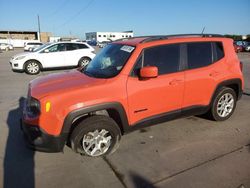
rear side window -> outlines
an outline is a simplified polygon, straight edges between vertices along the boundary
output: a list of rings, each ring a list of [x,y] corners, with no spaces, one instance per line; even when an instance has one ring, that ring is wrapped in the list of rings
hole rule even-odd
[[[223,44],[220,42],[216,42],[212,43],[214,44],[214,54],[213,52],[214,56],[214,61],[217,61],[223,58],[224,57],[224,53]]]
[[[199,42],[195,43],[187,43],[187,49],[188,67],[190,69],[198,68],[203,67],[212,64],[212,43],[210,42]]]
[[[77,44],[79,49],[87,49],[89,47],[87,45],[83,44]]]
[[[68,43],[67,46],[67,51],[77,50],[78,49],[78,45],[73,43]]]
[[[180,49],[180,45],[178,44],[174,44],[172,45],[165,45],[149,48],[144,50],[144,54],[143,61],[144,66],[154,66],[158,67],[159,75],[176,72],[179,70]]]

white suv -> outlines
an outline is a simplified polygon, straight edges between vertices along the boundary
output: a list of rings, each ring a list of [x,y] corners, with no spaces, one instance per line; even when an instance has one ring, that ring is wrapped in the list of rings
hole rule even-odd
[[[31,52],[18,54],[14,56],[10,59],[10,63],[13,71],[15,70],[24,71],[28,74],[38,74],[41,69],[53,68],[64,67],[78,67],[76,66],[82,67],[86,66],[95,56],[95,49],[90,46],[86,43],[74,42],[58,42],[56,43],[49,43],[45,44]]]
[[[24,44],[24,51],[31,51],[36,48],[41,47],[39,46],[43,45],[43,43],[37,42],[28,42]]]

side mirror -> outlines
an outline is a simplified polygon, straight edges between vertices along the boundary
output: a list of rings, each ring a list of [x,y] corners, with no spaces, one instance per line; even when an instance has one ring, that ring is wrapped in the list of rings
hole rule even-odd
[[[49,49],[45,49],[44,52],[45,53],[49,53]]]
[[[158,75],[158,68],[155,66],[146,66],[148,67],[144,67],[140,69],[140,77],[143,78],[156,78]]]

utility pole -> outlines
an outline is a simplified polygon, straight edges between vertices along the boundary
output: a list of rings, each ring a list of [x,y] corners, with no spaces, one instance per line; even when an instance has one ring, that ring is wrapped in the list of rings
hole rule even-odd
[[[41,39],[40,28],[40,20],[39,15],[37,15],[38,21],[38,25],[39,39],[41,43]]]

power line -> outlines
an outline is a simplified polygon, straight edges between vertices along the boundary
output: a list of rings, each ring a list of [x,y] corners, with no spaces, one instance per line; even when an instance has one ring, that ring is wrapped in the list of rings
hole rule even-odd
[[[58,27],[62,27],[69,23],[76,17],[88,8],[94,1],[95,0],[90,0],[87,5],[82,8],[75,14],[66,21],[61,25]]]
[[[62,8],[71,0],[64,0],[61,5],[56,8],[58,9],[54,9],[56,10],[50,14],[50,17],[56,15],[60,10],[61,12]]]

